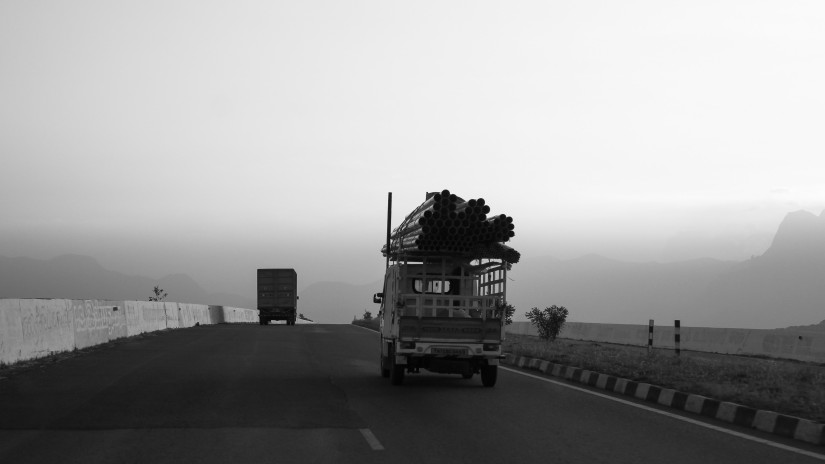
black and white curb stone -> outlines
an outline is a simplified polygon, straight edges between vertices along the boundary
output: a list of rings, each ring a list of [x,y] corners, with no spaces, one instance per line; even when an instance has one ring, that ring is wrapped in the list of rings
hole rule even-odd
[[[579,368],[557,364],[535,358],[507,355],[504,363],[517,367],[539,371],[547,375],[558,377],[665,406],[778,435],[818,445],[825,445],[825,424],[764,410],[760,410],[728,402],[724,402],[698,395],[690,394],[645,383],[636,382]]]

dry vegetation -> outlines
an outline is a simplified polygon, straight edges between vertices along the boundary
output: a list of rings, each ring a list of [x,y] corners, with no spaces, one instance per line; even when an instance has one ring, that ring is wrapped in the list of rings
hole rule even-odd
[[[547,343],[536,337],[508,334],[504,347],[506,352],[519,356],[533,357],[565,365],[579,367],[593,371],[731,402],[759,409],[764,409],[825,423],[825,366],[791,361],[750,357],[719,355],[684,351],[677,358],[672,350],[654,350],[649,356],[646,348],[565,340]]]
[[[677,358],[672,350],[653,350],[649,355],[646,348],[590,342],[563,340],[547,343],[537,337],[508,334],[503,351],[519,356],[526,356],[651,384],[756,408],[768,410],[825,423],[825,366],[793,361],[683,351]],[[357,320],[352,323],[377,330],[378,320]]]

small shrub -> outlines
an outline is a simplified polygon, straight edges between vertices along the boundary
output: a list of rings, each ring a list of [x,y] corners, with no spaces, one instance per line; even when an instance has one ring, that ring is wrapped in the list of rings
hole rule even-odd
[[[516,308],[511,304],[505,302],[504,304],[497,304],[497,310],[504,310],[505,325],[509,325],[513,322],[512,318],[515,312]]]
[[[150,297],[148,301],[161,301],[167,297],[168,293],[166,292],[158,286],[155,286],[153,290],[154,296]]]
[[[537,329],[540,337],[546,341],[551,341],[555,340],[561,331],[565,323],[569,312],[564,306],[558,306],[554,305],[540,311],[536,306],[532,310],[526,313],[526,316]]]

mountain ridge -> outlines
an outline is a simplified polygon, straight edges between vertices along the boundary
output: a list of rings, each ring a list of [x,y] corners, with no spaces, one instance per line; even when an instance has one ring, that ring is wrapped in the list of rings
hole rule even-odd
[[[516,308],[515,320],[524,320],[524,314],[531,307],[543,308],[555,304],[568,306],[571,321],[606,323],[646,324],[649,319],[660,321],[680,320],[683,326],[755,328],[771,329],[792,326],[820,326],[823,319],[825,296],[825,210],[818,216],[802,210],[787,214],[779,226],[770,247],[763,254],[744,261],[724,261],[707,257],[675,262],[626,262],[594,254],[563,260],[550,256],[532,257],[526,254],[508,275],[508,298]],[[160,279],[128,275],[104,269],[94,258],[80,255],[62,255],[50,260],[0,257],[0,298],[56,298],[133,300],[148,299],[155,284],[167,290],[171,301],[256,308],[256,299],[233,294],[207,292],[186,274],[171,274]],[[337,281],[314,282],[299,291],[298,312],[320,323],[346,323],[368,311],[376,315],[378,309],[370,297],[381,290],[382,280],[360,285]]]
[[[210,293],[204,289],[188,275],[180,273],[167,275],[159,279],[124,274],[103,268],[93,257],[74,254],[64,254],[48,260],[41,260],[24,257],[10,257],[0,256],[0,298],[56,298],[79,299],[146,300],[153,295],[152,290],[156,284],[170,293],[166,300],[188,303],[211,304],[251,308],[255,308],[255,299],[229,293]]]
[[[779,226],[770,246],[762,256],[769,259],[825,259],[825,210],[818,216],[813,213],[803,210],[799,210],[787,214]]]
[[[779,226],[772,244],[764,254],[745,261],[724,261],[708,258],[668,263],[628,263],[590,255],[568,260],[523,258],[521,264],[513,266],[508,294],[512,303],[517,306],[516,320],[530,307],[542,307],[558,304],[568,306],[572,320],[587,322],[643,324],[650,320],[680,320],[684,326],[759,328],[771,329],[796,325],[816,324],[823,319],[825,295],[825,212],[818,216],[805,211],[796,211],[787,214]]]

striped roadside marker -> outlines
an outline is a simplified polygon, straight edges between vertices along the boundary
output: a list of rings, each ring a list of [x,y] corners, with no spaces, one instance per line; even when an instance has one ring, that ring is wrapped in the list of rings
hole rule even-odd
[[[675,320],[674,334],[675,340],[675,352],[677,357],[680,356],[680,320]]]

